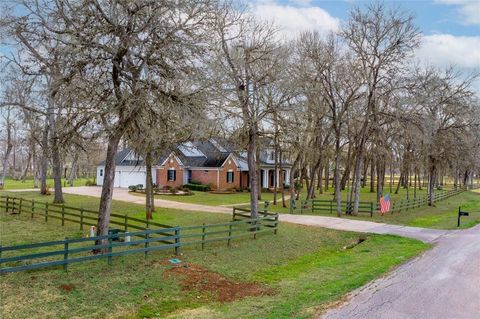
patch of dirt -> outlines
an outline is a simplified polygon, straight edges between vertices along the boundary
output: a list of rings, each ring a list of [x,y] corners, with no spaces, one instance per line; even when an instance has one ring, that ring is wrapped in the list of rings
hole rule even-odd
[[[168,276],[180,277],[180,282],[182,289],[186,291],[195,290],[201,292],[205,292],[209,293],[215,297],[215,300],[222,302],[229,302],[249,296],[256,296],[271,295],[275,292],[271,289],[266,288],[256,283],[248,282],[238,282],[230,280],[201,266],[183,262],[181,264],[172,268],[168,269],[164,272],[164,277],[170,277]]]
[[[74,285],[68,284],[63,284],[58,287],[58,288],[63,291],[66,292],[71,292],[75,287]]]

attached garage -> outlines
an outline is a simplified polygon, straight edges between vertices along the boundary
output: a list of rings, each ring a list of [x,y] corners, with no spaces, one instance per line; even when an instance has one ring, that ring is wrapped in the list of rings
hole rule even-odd
[[[144,167],[136,168],[126,167],[118,167],[115,172],[115,176],[114,185],[116,187],[120,187],[125,188],[132,185],[136,185],[140,184],[145,185],[146,183],[146,172]]]
[[[146,184],[146,168],[141,157],[134,154],[134,152],[127,150],[123,150],[117,154],[115,159],[116,163],[114,183],[114,187],[127,188],[132,185]],[[105,164],[103,160],[97,167],[97,185],[99,186],[103,185],[105,169]],[[152,181],[156,182],[156,168],[152,168]]]
[[[127,188],[132,185],[136,185],[140,184],[145,185],[146,183],[146,167],[135,167],[121,166],[117,166],[115,172],[114,187]],[[97,185],[103,185],[104,171],[104,166],[97,166]],[[152,180],[155,181],[156,179],[156,169],[152,169]]]

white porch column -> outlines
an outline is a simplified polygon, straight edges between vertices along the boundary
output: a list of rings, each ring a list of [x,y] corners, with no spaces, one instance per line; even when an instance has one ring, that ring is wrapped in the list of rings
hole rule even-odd
[[[278,169],[276,170],[275,181],[276,187],[279,188],[280,186],[280,169]]]
[[[285,185],[289,185],[290,181],[290,169],[288,168],[286,169],[285,170]]]
[[[267,169],[263,169],[264,174],[263,175],[262,188],[268,188],[268,180],[269,170]]]

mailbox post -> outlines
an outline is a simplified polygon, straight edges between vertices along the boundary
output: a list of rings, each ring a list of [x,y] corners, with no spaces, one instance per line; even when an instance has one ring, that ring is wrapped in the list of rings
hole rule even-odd
[[[458,212],[457,228],[458,227],[460,227],[460,220],[461,216],[469,216],[469,213],[467,212],[461,211],[461,207],[460,205]]]

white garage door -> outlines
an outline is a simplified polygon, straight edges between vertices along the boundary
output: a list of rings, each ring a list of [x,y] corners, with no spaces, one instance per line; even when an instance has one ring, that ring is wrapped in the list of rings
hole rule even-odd
[[[132,171],[116,171],[115,178],[115,187],[119,187],[126,188],[131,185],[136,185],[140,184],[145,185],[146,177],[146,173],[144,172]]]

